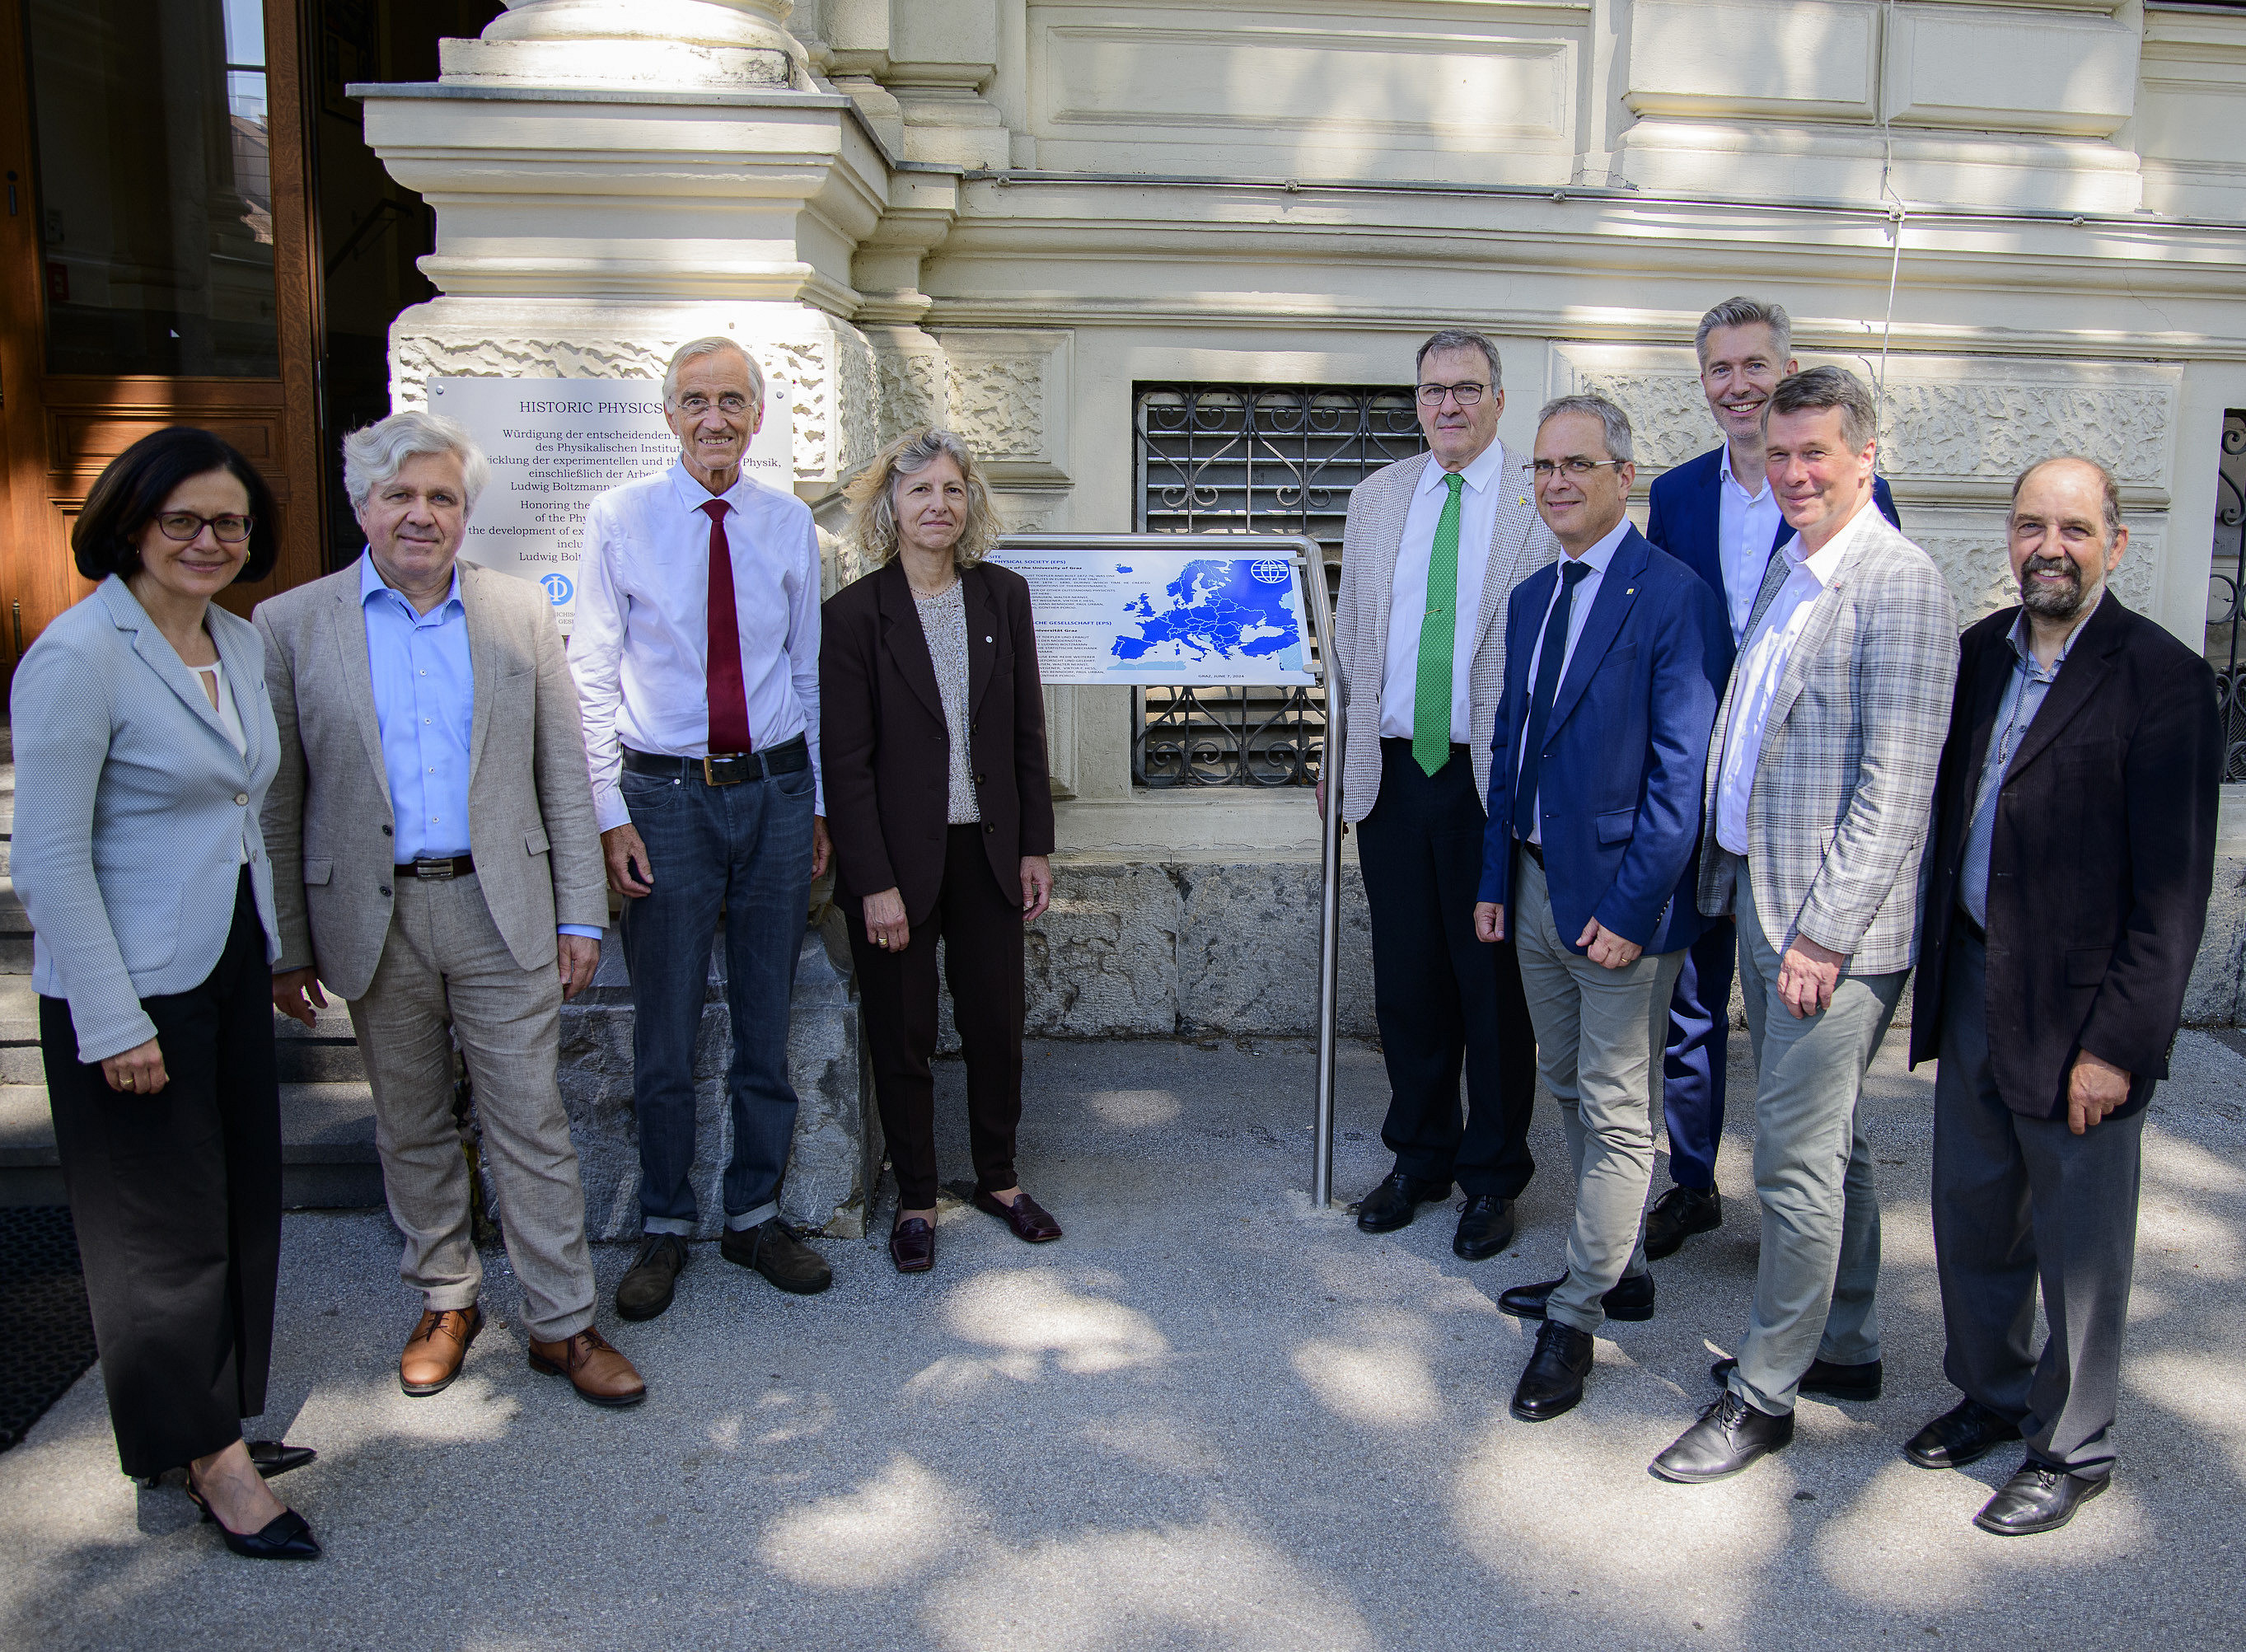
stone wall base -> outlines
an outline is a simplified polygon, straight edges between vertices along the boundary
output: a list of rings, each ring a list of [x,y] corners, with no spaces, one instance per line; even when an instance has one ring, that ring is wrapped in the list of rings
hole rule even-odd
[[[839,1237],[861,1237],[882,1159],[883,1141],[860,1057],[858,1010],[849,986],[817,930],[806,933],[798,961],[789,1039],[789,1076],[800,1098],[792,1157],[779,1203],[788,1220]],[[593,988],[563,1010],[560,1083],[580,1155],[589,1235],[597,1239],[630,1239],[640,1233],[638,1138],[632,1089],[632,1007],[619,939],[610,928]],[[699,1237],[715,1237],[723,1227],[722,1175],[731,1152],[732,1131],[723,1078],[732,1049],[724,993],[723,933],[713,950],[694,1063],[698,1142],[692,1180],[699,1215]]]

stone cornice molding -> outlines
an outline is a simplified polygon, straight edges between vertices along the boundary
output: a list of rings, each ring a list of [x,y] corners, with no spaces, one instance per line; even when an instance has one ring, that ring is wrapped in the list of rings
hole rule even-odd
[[[447,294],[800,299],[847,318],[859,306],[849,261],[889,205],[890,168],[846,99],[835,94],[779,91],[667,95],[575,88],[575,95],[442,85],[355,86],[364,100],[366,139],[394,177],[438,210],[438,248],[421,268]]]
[[[1258,292],[1200,300],[1053,299],[1035,296],[980,299],[937,296],[923,324],[932,330],[1008,326],[1177,328],[1302,334],[1307,330],[1425,333],[1434,323],[1428,305],[1321,301],[1315,307]],[[2246,340],[2226,336],[2113,331],[2086,335],[2033,329],[1993,332],[1976,327],[1897,323],[1891,337],[1891,354],[1952,353],[2024,359],[2246,362]],[[1691,343],[1700,313],[1619,307],[1566,318],[1569,342]],[[1861,352],[1878,350],[1878,325],[1859,320],[1796,318],[1796,340],[1803,355],[1827,355],[1860,367]],[[1441,308],[1441,322],[1476,329],[1494,337],[1549,338],[1555,328],[1550,309],[1467,305]]]

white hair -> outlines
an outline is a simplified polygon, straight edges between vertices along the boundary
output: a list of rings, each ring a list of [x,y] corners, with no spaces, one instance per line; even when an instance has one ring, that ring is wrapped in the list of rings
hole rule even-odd
[[[462,464],[465,505],[470,511],[491,475],[489,463],[466,428],[449,418],[417,409],[402,411],[345,436],[343,445],[346,495],[354,513],[360,508],[375,488],[393,479],[409,457],[423,454],[457,454]]]
[[[664,402],[666,407],[676,405],[677,378],[681,368],[689,361],[729,350],[740,357],[746,366],[751,389],[752,407],[761,407],[765,394],[764,377],[753,357],[739,342],[730,337],[716,336],[695,339],[679,346],[668,364],[662,384]]]

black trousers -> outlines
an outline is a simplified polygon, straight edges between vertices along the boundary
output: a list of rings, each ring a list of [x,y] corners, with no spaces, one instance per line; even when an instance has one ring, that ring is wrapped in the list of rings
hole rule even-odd
[[[1016,1185],[1015,1146],[1020,1112],[1024,1010],[1024,939],[1019,889],[1003,890],[991,873],[979,824],[949,827],[944,874],[936,903],[925,921],[913,927],[906,948],[895,954],[867,940],[861,899],[846,906],[878,1105],[902,1209],[933,1208],[938,1189],[930,1059],[938,1040],[937,941],[944,941],[944,977],[950,989],[966,1069],[971,1153],[978,1189],[1000,1190]]]
[[[111,1090],[99,1064],[82,1064],[66,1000],[41,997],[41,1039],[57,1140],[74,1221],[121,1466],[126,1475],[149,1477],[222,1449],[242,1437],[241,1419],[263,1411],[270,1358],[282,1217],[282,1149],[267,940],[244,870],[227,945],[213,974],[194,989],[142,1001],[156,1028],[169,1082],[153,1097]]]
[[[1372,936],[1376,1015],[1392,1095],[1382,1136],[1405,1174],[1456,1184],[1467,1193],[1518,1197],[1535,1167],[1526,1141],[1535,1091],[1535,1043],[1512,935],[1493,946],[1475,938],[1472,918],[1480,880],[1486,817],[1467,751],[1454,745],[1450,761],[1433,778],[1422,772],[1406,739],[1383,738],[1381,785],[1374,807],[1356,829]],[[1467,1105],[1461,1123],[1459,1084],[1463,1066]]]

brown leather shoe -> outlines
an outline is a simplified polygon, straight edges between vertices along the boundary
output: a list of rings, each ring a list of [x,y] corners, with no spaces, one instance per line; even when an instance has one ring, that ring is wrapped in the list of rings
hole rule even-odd
[[[1029,1243],[1044,1243],[1059,1239],[1064,1234],[1057,1220],[1024,1191],[1018,1191],[1011,1207],[1002,1203],[988,1191],[978,1189],[974,1196],[975,1207],[1003,1219],[1017,1237]]]
[[[932,1269],[935,1249],[935,1229],[924,1218],[914,1217],[898,1222],[893,1228],[889,1242],[890,1254],[898,1271],[904,1274],[924,1272]]]
[[[409,1397],[427,1397],[441,1391],[453,1382],[462,1369],[467,1349],[480,1332],[484,1322],[480,1306],[472,1304],[466,1309],[425,1310],[404,1349],[398,1364],[401,1390]]]
[[[528,1344],[528,1362],[533,1369],[548,1374],[567,1376],[579,1397],[591,1404],[607,1408],[622,1408],[637,1404],[646,1397],[645,1383],[630,1361],[606,1341],[596,1328],[589,1326],[566,1340],[550,1343],[531,1340]]]

